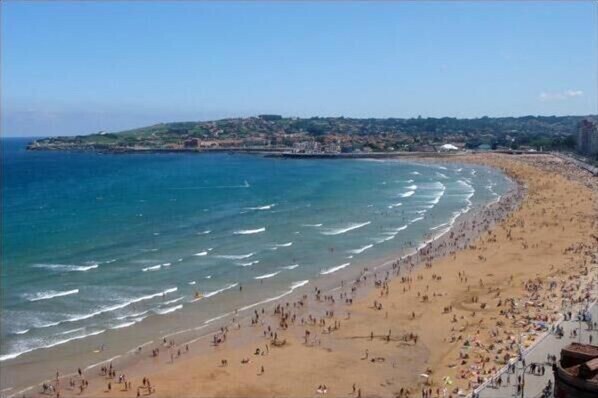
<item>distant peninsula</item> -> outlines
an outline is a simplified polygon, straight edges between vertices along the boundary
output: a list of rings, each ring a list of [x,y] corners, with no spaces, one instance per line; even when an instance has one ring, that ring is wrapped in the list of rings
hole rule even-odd
[[[575,145],[574,137],[582,120],[597,116],[555,116],[485,117],[470,119],[446,118],[361,118],[329,117],[295,118],[276,115],[260,115],[254,117],[225,119],[212,121],[163,123],[121,132],[101,132],[85,135],[54,137],[35,140],[28,145],[28,150],[58,150],[95,151],[113,153],[158,152],[164,151],[205,152],[215,151],[283,153],[312,155],[354,153],[436,152],[443,148],[456,149],[533,149],[538,150],[573,149]]]

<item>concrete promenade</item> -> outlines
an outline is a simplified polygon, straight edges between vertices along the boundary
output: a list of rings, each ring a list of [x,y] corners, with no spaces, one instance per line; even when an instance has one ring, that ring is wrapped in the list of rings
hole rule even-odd
[[[554,379],[551,365],[548,361],[548,355],[554,355],[559,360],[561,349],[572,342],[590,343],[590,338],[593,344],[598,344],[598,328],[589,329],[587,323],[577,321],[577,312],[573,312],[572,320],[563,321],[559,324],[564,330],[562,339],[551,333],[524,355],[526,370],[523,376],[523,365],[521,361],[516,363],[514,373],[505,372],[500,377],[502,382],[499,388],[498,378],[478,393],[480,398],[500,398],[523,397],[534,398],[542,396],[543,389],[550,382],[554,387]],[[598,321],[598,305],[594,303],[590,310],[592,322],[596,325]],[[530,367],[531,363],[539,364],[544,367],[544,374],[537,370],[534,374],[530,373]],[[517,386],[520,377],[524,382],[524,390],[518,393]]]

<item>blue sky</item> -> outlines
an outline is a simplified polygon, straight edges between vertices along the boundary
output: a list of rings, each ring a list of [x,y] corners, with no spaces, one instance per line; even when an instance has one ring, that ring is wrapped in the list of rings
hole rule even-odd
[[[17,2],[8,0],[1,3],[1,85],[2,134],[15,136],[85,134],[101,130],[114,131],[167,121],[200,120],[271,113],[302,117],[317,116],[379,117],[452,116],[456,117],[587,114],[598,113],[598,2],[384,2],[378,3],[242,2],[238,3],[180,2]]]

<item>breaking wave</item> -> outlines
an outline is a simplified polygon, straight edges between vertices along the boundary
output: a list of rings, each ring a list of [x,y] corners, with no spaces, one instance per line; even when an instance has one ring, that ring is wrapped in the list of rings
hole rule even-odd
[[[32,302],[37,301],[51,299],[57,297],[67,296],[79,293],[79,289],[72,289],[74,290],[62,291],[57,291],[51,290],[44,292],[40,292],[33,294],[28,294],[24,296],[27,300]]]
[[[234,231],[234,234],[237,235],[258,234],[256,233],[260,233],[263,232],[267,229],[265,227],[254,229],[248,230],[244,230]]]
[[[43,268],[61,272],[83,272],[98,268],[99,265],[96,263],[90,265],[84,266],[64,264],[35,264],[34,267],[37,268]]]
[[[351,225],[347,227],[334,229],[330,229],[325,231],[322,231],[321,234],[326,235],[336,235],[343,234],[352,230],[354,230],[365,226],[370,224],[372,222],[368,221],[367,222],[355,224],[351,224]]]
[[[350,265],[352,263],[346,263],[327,269],[320,272],[321,275],[325,275],[333,273]]]

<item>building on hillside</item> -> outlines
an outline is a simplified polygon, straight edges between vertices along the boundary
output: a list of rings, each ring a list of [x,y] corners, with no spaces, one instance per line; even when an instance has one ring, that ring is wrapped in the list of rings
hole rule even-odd
[[[441,152],[454,152],[459,150],[459,148],[454,145],[450,144],[443,144],[445,145],[441,145],[438,150]]]
[[[316,141],[303,141],[301,142],[297,142],[293,144],[293,148],[292,152],[295,153],[305,153],[309,154],[320,153],[322,152],[322,147],[320,143]]]
[[[341,145],[338,143],[327,143],[329,144],[325,144],[322,148],[323,152],[328,153],[332,153],[332,154],[341,152]]]
[[[577,140],[577,151],[581,154],[587,156],[593,156],[598,154],[598,122],[593,120],[585,119],[580,122],[578,135]]]

